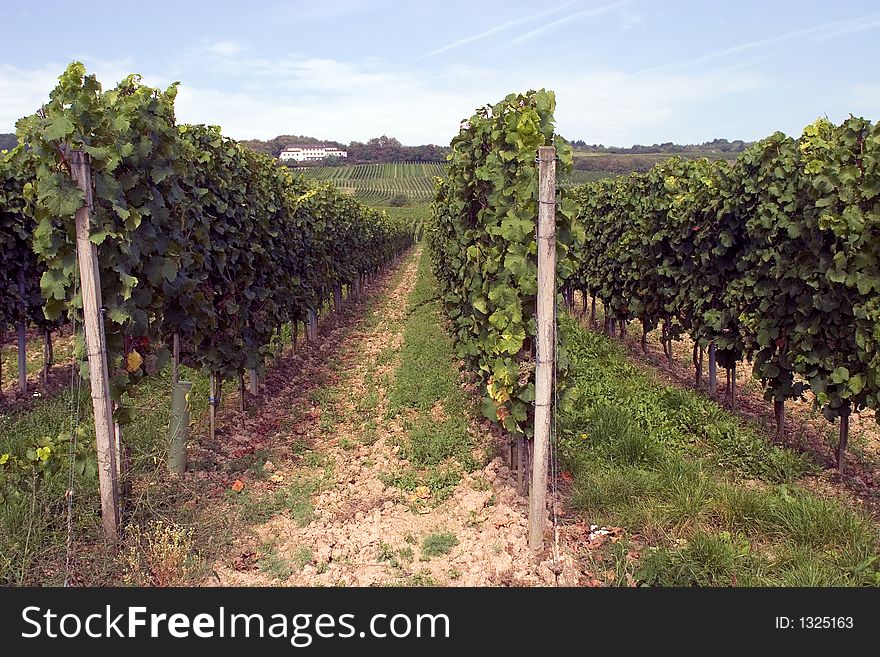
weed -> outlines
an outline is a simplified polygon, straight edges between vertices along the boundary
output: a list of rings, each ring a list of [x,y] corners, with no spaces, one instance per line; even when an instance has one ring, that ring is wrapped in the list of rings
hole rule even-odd
[[[387,543],[380,541],[376,553],[376,560],[380,562],[384,562],[391,561],[393,558],[395,553],[392,547]]]
[[[289,560],[279,556],[273,544],[267,544],[261,547],[261,555],[259,561],[260,570],[271,577],[282,581],[288,579],[295,571],[293,563]]]
[[[124,547],[121,554],[124,582],[137,586],[153,586],[160,587],[179,586],[185,583],[192,574],[200,559],[193,549],[193,529],[181,527],[173,523],[167,523],[160,520],[143,527],[139,525],[127,525],[124,534]]]
[[[643,559],[640,567],[635,576],[637,580],[648,586],[671,586],[675,587],[704,586],[729,586],[734,584],[737,571],[747,567],[752,556],[749,544],[742,536],[734,536],[727,532],[715,535],[699,532],[691,537],[687,547],[680,549],[661,548],[654,550]]]
[[[447,531],[431,533],[423,539],[421,555],[423,559],[429,559],[432,557],[448,554],[459,542],[456,536],[452,533]]]
[[[314,559],[313,551],[310,547],[304,546],[297,547],[292,556],[292,560],[297,566],[301,570],[308,564],[312,563]]]

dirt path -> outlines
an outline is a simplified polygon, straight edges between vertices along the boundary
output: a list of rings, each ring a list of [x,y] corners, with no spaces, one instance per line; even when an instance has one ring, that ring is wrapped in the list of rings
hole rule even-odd
[[[260,467],[255,481],[242,478],[243,490],[226,495],[231,505],[248,491],[255,499],[270,500],[271,517],[261,517],[239,536],[225,557],[215,562],[210,583],[231,586],[274,585],[460,585],[467,586],[556,584],[556,578],[546,565],[537,565],[527,549],[527,502],[515,493],[515,482],[501,458],[493,458],[485,467],[464,476],[444,502],[430,505],[417,487],[414,494],[385,483],[400,469],[399,444],[404,430],[400,418],[389,412],[387,394],[393,384],[406,316],[407,300],[415,284],[418,253],[404,260],[400,274],[387,280],[372,305],[353,320],[333,359],[335,367],[325,364],[327,380],[305,397],[297,396],[297,380],[287,382],[289,396],[282,390],[279,396],[286,410],[285,431],[273,438],[274,448],[287,454]],[[270,414],[269,424],[278,424],[276,402],[249,423],[254,427],[267,425],[261,415]],[[471,429],[487,435],[488,426],[474,422]],[[242,435],[238,438],[251,441],[260,437]]]

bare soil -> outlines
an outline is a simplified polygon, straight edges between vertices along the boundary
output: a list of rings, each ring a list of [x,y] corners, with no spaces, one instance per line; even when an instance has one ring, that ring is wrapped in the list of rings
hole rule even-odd
[[[407,300],[415,284],[417,257],[404,259],[402,275],[380,277],[366,293],[376,295],[372,316],[361,306],[350,308],[341,325],[332,327],[305,359],[296,358],[275,365],[264,387],[271,392],[254,414],[229,418],[226,424],[239,426],[223,439],[224,448],[213,457],[215,461],[269,446],[277,456],[266,467],[272,476],[260,481],[240,477],[244,492],[265,495],[304,478],[317,482],[313,512],[306,523],[289,513],[278,513],[263,523],[240,523],[232,544],[215,563],[205,585],[241,586],[302,585],[384,586],[388,585],[515,586],[576,584],[580,576],[567,556],[551,563],[548,554],[533,558],[527,543],[527,502],[516,491],[514,478],[502,457],[492,458],[485,467],[464,476],[447,499],[437,504],[428,489],[409,492],[382,482],[407,464],[398,455],[405,430],[399,416],[388,412],[388,387],[398,365]],[[423,555],[424,538],[440,533],[452,533],[455,543],[445,555]],[[486,423],[474,420],[470,430],[500,453],[504,438]],[[226,492],[217,499],[216,514],[235,514],[234,499]],[[316,403],[315,380],[326,391]],[[444,410],[436,407],[428,413],[441,418]]]

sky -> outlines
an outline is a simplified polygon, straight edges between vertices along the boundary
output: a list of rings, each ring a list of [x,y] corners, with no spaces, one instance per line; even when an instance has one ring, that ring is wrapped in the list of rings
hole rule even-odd
[[[880,3],[876,0],[739,0],[735,2],[683,0],[548,0],[544,2],[429,0],[166,1],[0,0],[0,132],[13,132],[15,120],[41,106],[68,62],[79,59],[108,89],[128,73],[140,73],[147,84],[162,87],[178,80],[177,118],[182,122],[219,125],[233,139],[270,138],[280,134],[299,134],[348,143],[386,134],[409,144],[447,144],[474,109],[498,101],[509,93],[547,87],[557,93],[557,130],[568,139],[622,146],[667,142],[698,143],[717,138],[755,140],[779,130],[795,136],[820,115],[839,122],[851,114],[880,120]]]

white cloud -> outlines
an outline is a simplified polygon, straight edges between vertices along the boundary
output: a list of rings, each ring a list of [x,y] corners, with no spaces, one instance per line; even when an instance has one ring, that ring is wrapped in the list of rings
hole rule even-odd
[[[562,17],[549,22],[515,38],[506,43],[503,48],[513,47],[529,41],[539,36],[560,26],[574,21],[605,14],[629,4],[630,0],[622,0],[612,4],[580,11]]]
[[[242,53],[246,50],[246,47],[234,41],[219,41],[196,48],[206,54],[211,55],[215,55],[223,57],[233,57]]]
[[[23,69],[7,64],[0,64],[0,131],[12,130],[16,121],[20,118],[33,113],[47,100],[49,91],[55,86],[57,78],[61,71],[57,66],[48,65],[35,69]]]
[[[239,50],[240,56],[228,57],[229,48],[201,46],[190,51],[190,59],[176,73],[182,83],[177,101],[177,118],[182,122],[216,124],[235,139],[270,138],[280,134],[304,134],[347,142],[389,133],[407,144],[447,143],[457,132],[461,120],[486,103],[498,101],[508,93],[543,87],[557,91],[557,126],[568,137],[609,144],[689,139],[696,129],[714,130],[710,108],[762,88],[768,81],[748,71],[725,71],[719,74],[673,72],[634,74],[615,71],[560,71],[530,70],[502,71],[490,67],[456,65],[427,71],[383,66],[377,61],[344,61],[287,55],[276,60],[246,55],[251,50]],[[27,69],[0,64],[0,130],[12,127],[16,119],[35,110],[48,96],[64,66],[56,65]],[[103,62],[92,60],[88,65],[107,88],[135,68],[131,61]],[[165,71],[152,71],[143,77],[146,84],[163,87],[174,79]],[[210,78],[180,72],[188,69],[215,71]],[[699,128],[691,124],[697,113],[702,113]]]
[[[573,4],[577,0],[569,0],[569,1],[555,7],[546,11],[521,18],[508,21],[495,26],[477,34],[463,38],[434,50],[418,58],[418,60],[426,59],[469,43],[483,39],[494,34],[509,30],[517,25],[535,20],[556,13]]]
[[[53,62],[36,68],[23,68],[0,63],[0,131],[13,130],[15,122],[20,118],[33,113],[48,101],[50,92],[57,84],[58,78],[64,71],[68,63]],[[133,62],[129,59],[115,60],[106,60],[86,56],[75,58],[85,63],[88,74],[95,74],[105,89],[111,88],[128,75],[135,71]],[[163,86],[168,84],[169,80],[160,76],[143,76],[143,83],[154,86]]]
[[[767,38],[739,44],[690,59],[669,64],[665,64],[647,69],[641,72],[651,72],[665,70],[688,68],[694,66],[749,51],[758,50],[765,53],[770,47],[793,41],[801,41],[807,39],[822,41],[839,38],[845,36],[873,30],[880,28],[880,15],[874,14],[848,20],[827,22],[811,27],[793,31]]]

